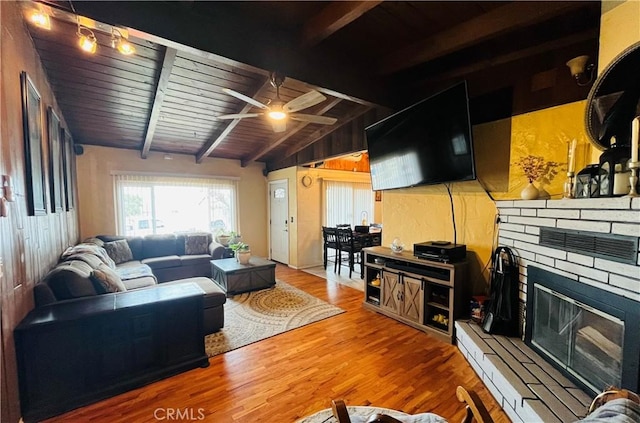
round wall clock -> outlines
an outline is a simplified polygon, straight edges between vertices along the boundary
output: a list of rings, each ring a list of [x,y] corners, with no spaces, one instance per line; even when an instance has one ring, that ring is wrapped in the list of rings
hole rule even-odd
[[[301,178],[301,182],[304,187],[310,187],[312,183],[312,178],[308,175],[306,175]]]

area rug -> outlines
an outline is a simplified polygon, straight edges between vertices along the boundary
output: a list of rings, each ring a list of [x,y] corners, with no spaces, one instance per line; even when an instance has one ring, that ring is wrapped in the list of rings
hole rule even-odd
[[[225,319],[224,328],[218,332],[205,337],[205,345],[206,353],[210,357],[242,347],[287,331],[340,314],[343,310],[315,297],[284,282],[277,280],[276,285],[272,288],[237,295],[228,298],[224,306]]]

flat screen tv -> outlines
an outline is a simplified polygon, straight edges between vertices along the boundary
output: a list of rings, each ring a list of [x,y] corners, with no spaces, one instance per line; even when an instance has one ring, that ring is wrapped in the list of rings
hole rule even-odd
[[[476,179],[467,90],[466,82],[461,82],[392,115],[366,128],[365,131],[368,147],[372,185],[372,190],[385,190]]]

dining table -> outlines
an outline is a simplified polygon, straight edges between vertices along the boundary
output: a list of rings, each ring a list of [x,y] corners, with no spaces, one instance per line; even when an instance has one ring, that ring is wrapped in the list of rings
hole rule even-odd
[[[354,238],[361,246],[363,248],[375,246],[381,246],[382,232],[369,232],[365,233],[353,231]],[[361,248],[360,253],[360,261],[361,279],[365,278],[364,277],[364,252]]]

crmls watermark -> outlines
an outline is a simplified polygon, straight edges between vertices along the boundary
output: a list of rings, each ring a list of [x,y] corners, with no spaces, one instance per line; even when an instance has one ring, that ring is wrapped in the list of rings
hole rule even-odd
[[[159,421],[201,421],[205,419],[205,413],[203,408],[182,408],[184,409],[176,408],[156,408],[153,414],[155,419]]]

